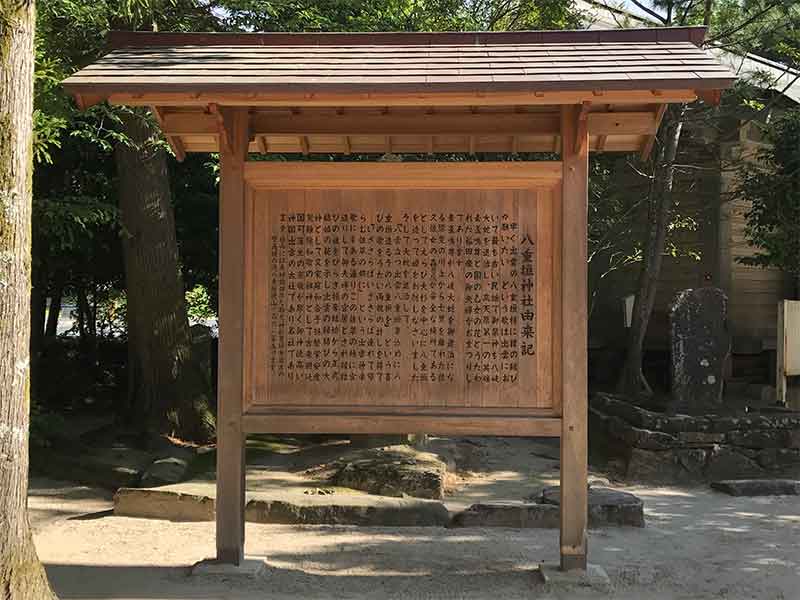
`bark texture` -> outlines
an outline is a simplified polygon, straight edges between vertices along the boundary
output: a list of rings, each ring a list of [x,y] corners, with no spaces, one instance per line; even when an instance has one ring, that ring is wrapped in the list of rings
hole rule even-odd
[[[655,161],[654,176],[651,184],[644,257],[638,283],[638,288],[633,308],[632,321],[628,339],[626,361],[618,386],[619,391],[633,398],[653,392],[644,376],[642,369],[644,343],[650,318],[653,310],[666,244],[668,229],[673,207],[673,186],[675,169],[674,165],[680,140],[685,112],[685,105],[669,108],[665,115],[662,127],[662,134]]]
[[[54,598],[34,546],[27,515],[27,500],[30,362],[31,240],[32,145],[34,0],[0,0],[0,350],[0,486],[0,600]]]
[[[122,119],[130,144],[118,144],[115,156],[120,182],[120,207],[123,229],[123,247],[128,295],[129,401],[134,413],[146,419],[151,433],[171,434],[188,440],[205,441],[213,437],[214,425],[209,403],[210,391],[209,380],[192,356],[191,338],[177,246],[166,150],[158,143],[159,134],[154,125],[141,114],[127,112]]]

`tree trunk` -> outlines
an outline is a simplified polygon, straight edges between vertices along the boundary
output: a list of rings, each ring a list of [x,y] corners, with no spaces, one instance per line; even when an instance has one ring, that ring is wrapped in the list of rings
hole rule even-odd
[[[59,317],[62,305],[63,284],[57,279],[52,291],[45,329],[45,338],[52,338],[57,336]]]
[[[206,442],[213,434],[214,426],[209,404],[210,389],[199,364],[192,359],[191,339],[182,277],[180,272],[166,151],[158,143],[158,130],[141,114],[127,113],[123,116],[125,131],[131,143],[117,145],[115,157],[120,181],[120,205],[123,228],[123,246],[128,294],[129,394],[134,412],[142,413],[152,433],[172,434],[185,439]]]
[[[644,258],[641,268],[628,339],[626,361],[618,386],[619,391],[633,398],[639,397],[643,393],[648,394],[653,393],[645,378],[642,369],[645,337],[655,301],[673,204],[674,165],[680,140],[685,112],[685,105],[668,109],[662,127],[662,138],[654,169],[654,178],[651,184]]]
[[[28,443],[29,423],[29,372],[31,260],[32,137],[34,36],[35,16],[33,0],[0,0],[0,349],[0,471],[0,596],[5,600],[54,598],[45,573],[36,553],[27,515]]]

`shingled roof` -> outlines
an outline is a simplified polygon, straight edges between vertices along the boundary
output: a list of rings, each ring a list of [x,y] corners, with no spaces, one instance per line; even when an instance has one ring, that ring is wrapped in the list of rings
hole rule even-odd
[[[277,92],[301,89],[305,93],[330,92],[419,92],[468,91],[473,92],[662,89],[719,89],[731,86],[736,76],[701,47],[705,28],[670,28],[664,29],[483,33],[318,33],[300,34],[118,33],[111,37],[112,52],[69,78],[64,84],[75,94],[168,92]]]

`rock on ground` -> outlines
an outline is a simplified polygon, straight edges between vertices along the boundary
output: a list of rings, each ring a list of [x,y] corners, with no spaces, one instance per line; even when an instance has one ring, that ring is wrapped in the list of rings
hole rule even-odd
[[[291,500],[254,499],[248,502],[246,509],[246,521],[258,523],[319,525],[317,524],[395,527],[430,526],[444,527],[450,523],[450,514],[444,505],[439,502],[412,498],[392,498],[386,497],[333,495],[335,496],[308,496]]]
[[[133,488],[121,488],[114,496],[114,515],[121,516],[161,519],[186,522],[215,520],[215,500],[207,496],[177,492],[170,490],[161,490]]]
[[[780,479],[745,479],[741,480],[724,480],[712,482],[711,485],[712,489],[734,496],[762,496],[785,495],[800,495],[800,481],[796,480]]]
[[[643,501],[632,493],[601,487],[590,487],[588,495],[589,526],[596,528],[614,526],[644,527],[645,523],[643,506]],[[541,494],[540,501],[545,504],[560,506],[560,486],[553,486],[544,489]]]
[[[401,497],[405,495],[429,499],[440,499],[444,498],[447,465],[434,454],[420,451],[405,445],[366,449],[354,452],[338,460],[329,467],[333,469],[329,481],[334,485],[354,489],[381,496]]]
[[[466,510],[454,515],[451,525],[453,527],[503,527],[521,529],[558,528],[560,523],[560,511],[557,506],[528,502],[510,501],[506,502],[496,501],[497,502],[478,503],[471,506]]]

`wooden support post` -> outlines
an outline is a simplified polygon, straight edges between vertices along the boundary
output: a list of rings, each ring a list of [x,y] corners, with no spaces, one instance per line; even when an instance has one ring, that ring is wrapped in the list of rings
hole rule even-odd
[[[245,325],[244,321],[245,205],[244,167],[249,143],[249,119],[247,108],[222,108],[217,109],[230,143],[228,149],[223,145],[220,154],[219,257],[219,326],[216,519],[217,529],[217,561],[239,565],[243,558],[244,544],[245,471],[245,438],[242,427],[243,398],[245,390],[243,352]]]
[[[587,421],[588,417],[587,360],[587,214],[588,192],[588,130],[581,126],[582,107],[578,105],[562,106],[561,132],[563,171],[562,194],[562,241],[562,351],[563,379],[561,453],[561,516],[560,549],[562,570],[585,569],[587,558]]]

